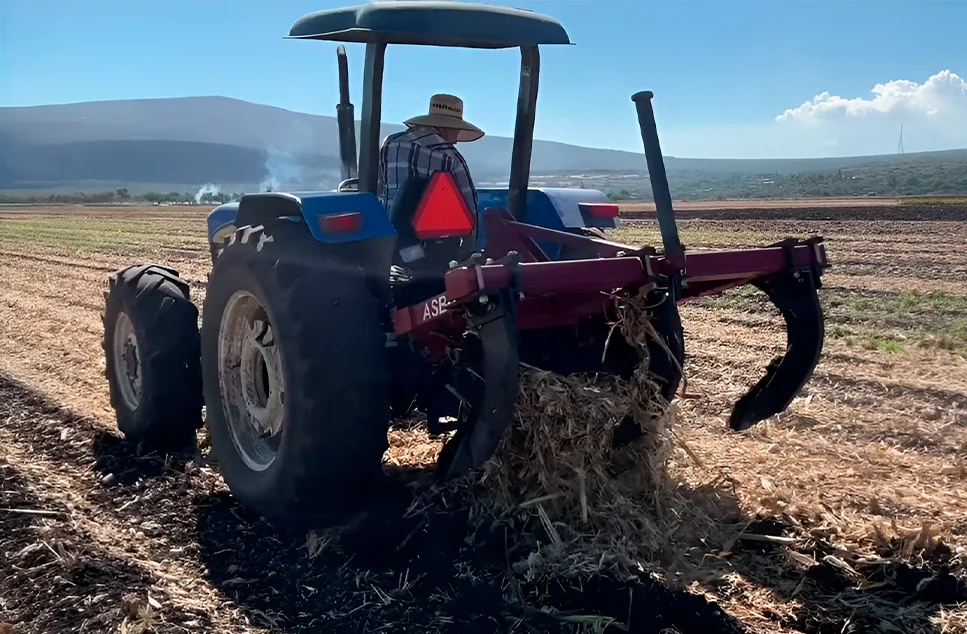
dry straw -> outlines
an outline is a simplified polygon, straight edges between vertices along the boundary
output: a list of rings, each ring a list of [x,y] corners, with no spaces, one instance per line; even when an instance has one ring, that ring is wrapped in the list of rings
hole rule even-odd
[[[673,430],[677,409],[661,397],[658,383],[647,369],[648,340],[657,337],[642,296],[621,301],[615,328],[640,350],[643,361],[630,381],[609,375],[561,375],[531,367],[522,367],[517,419],[510,433],[506,434],[494,457],[484,466],[480,481],[502,514],[523,523],[539,543],[519,568],[531,578],[557,575],[582,576],[608,570],[621,574],[678,567],[689,545],[713,538],[724,542],[731,527],[723,523],[724,511],[696,501],[668,473],[668,463],[677,446]],[[616,448],[614,441],[615,426],[629,418],[644,432],[635,441]]]

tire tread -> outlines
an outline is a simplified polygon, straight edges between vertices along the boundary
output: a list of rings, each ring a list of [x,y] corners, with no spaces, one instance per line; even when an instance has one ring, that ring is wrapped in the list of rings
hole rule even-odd
[[[103,319],[105,335],[102,344],[106,361],[105,373],[109,383],[111,403],[116,412],[118,428],[129,439],[153,449],[178,449],[190,444],[201,425],[202,394],[197,307],[190,300],[188,283],[180,278],[174,269],[156,264],[144,264],[125,268],[110,275]],[[136,410],[127,410],[113,371],[113,337],[117,314],[122,311],[126,312],[136,332],[142,368],[142,395]]]

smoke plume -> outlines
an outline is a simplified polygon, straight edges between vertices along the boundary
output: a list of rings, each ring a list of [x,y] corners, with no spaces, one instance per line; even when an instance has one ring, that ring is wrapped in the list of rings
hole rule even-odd
[[[218,194],[220,190],[218,186],[211,183],[207,183],[201,187],[195,195],[195,200],[196,204],[200,204],[203,197],[207,194]]]

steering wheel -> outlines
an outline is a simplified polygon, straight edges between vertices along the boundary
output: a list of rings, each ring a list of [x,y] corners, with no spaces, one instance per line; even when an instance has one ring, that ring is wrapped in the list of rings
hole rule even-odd
[[[358,192],[358,178],[350,178],[342,181],[338,184],[337,189],[338,192]]]

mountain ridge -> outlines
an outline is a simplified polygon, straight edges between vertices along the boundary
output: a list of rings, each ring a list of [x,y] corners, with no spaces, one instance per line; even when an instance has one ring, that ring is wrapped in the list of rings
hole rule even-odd
[[[52,184],[106,182],[179,183],[190,187],[212,182],[252,187],[260,185],[332,187],[339,180],[338,135],[335,116],[309,114],[222,96],[209,96],[116,100],[0,108],[0,185],[0,189],[41,189]],[[934,159],[967,159],[967,149],[910,154],[802,159],[713,159],[665,157],[668,174],[776,174],[831,171],[863,165]],[[641,181],[647,177],[644,153],[582,146],[547,140],[535,140],[532,157],[532,173],[580,178],[581,174],[625,173]],[[478,182],[506,179],[512,147],[511,138],[491,135],[461,148]],[[400,124],[382,123],[381,136],[402,129]],[[631,122],[634,135],[638,128]]]

